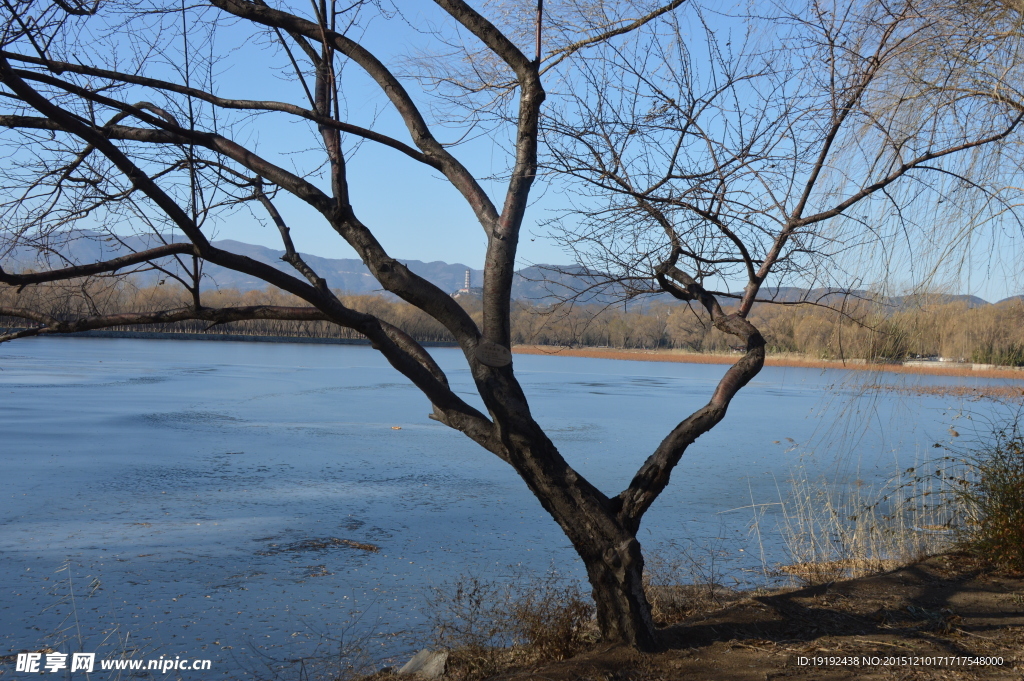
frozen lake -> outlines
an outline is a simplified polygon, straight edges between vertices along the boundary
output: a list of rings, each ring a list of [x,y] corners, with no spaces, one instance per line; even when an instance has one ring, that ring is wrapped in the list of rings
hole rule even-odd
[[[283,661],[330,649],[338,638],[375,633],[376,656],[402,655],[425,638],[420,616],[428,588],[460,575],[502,576],[515,564],[541,573],[554,564],[570,576],[583,574],[567,541],[511,469],[458,433],[427,419],[428,402],[368,346],[50,338],[0,344],[0,461],[7,481],[0,504],[0,655],[49,647],[113,656],[121,648],[213,660],[213,669],[194,678],[247,676]],[[737,580],[756,582],[762,549],[750,527],[758,504],[765,562],[773,564],[786,560],[772,514],[787,479],[798,465],[835,479],[872,481],[920,461],[962,415],[956,399],[871,391],[861,395],[844,372],[768,367],[735,400],[723,424],[692,446],[673,475],[673,482],[646,517],[640,538],[647,550],[675,546],[714,547]],[[516,355],[515,366],[537,417],[572,464],[607,493],[617,494],[664,435],[685,415],[706,402],[725,366]],[[431,349],[458,391],[479,406],[458,349]],[[931,383],[984,380],[892,375],[881,380]],[[331,538],[380,547],[376,554],[350,546],[309,543]]]

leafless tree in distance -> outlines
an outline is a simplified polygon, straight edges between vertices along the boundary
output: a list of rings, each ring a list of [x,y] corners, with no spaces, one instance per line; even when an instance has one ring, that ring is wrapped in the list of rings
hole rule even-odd
[[[763,284],[775,276],[820,270],[863,241],[885,242],[884,228],[911,239],[933,196],[978,220],[1011,207],[998,183],[1019,131],[1022,112],[1013,33],[993,30],[991,20],[957,4],[859,1],[845,6],[814,2],[758,8],[734,43],[709,28],[718,20],[674,2],[549,2],[546,24],[533,2],[480,9],[460,0],[436,0],[438,56],[403,61],[408,78],[360,41],[367,21],[401,21],[401,10],[382,1],[294,3],[253,0],[211,0],[209,4],[11,0],[4,4],[0,76],[5,147],[1,259],[26,244],[51,254],[55,266],[35,273],[0,270],[0,283],[18,288],[154,268],[186,287],[192,301],[184,307],[132,314],[53,316],[17,306],[0,308],[0,315],[31,320],[36,326],[0,337],[0,341],[116,326],[184,320],[322,320],[358,331],[431,401],[433,419],[460,431],[512,467],[564,531],[586,566],[603,638],[649,650],[658,644],[643,586],[639,526],[689,444],[722,420],[732,399],[763,365],[765,341],[746,318]],[[546,139],[545,165],[582,186],[577,220],[565,223],[568,243],[602,274],[703,305],[718,328],[737,337],[748,350],[721,379],[708,404],[679,422],[618,495],[605,495],[570,466],[534,419],[511,362],[511,290],[518,240],[538,168],[542,137]],[[353,206],[349,170],[357,145],[379,145],[396,159],[442,176],[466,201],[487,238],[480,325],[447,294],[390,256]],[[313,215],[354,249],[383,288],[441,322],[462,349],[487,414],[460,399],[431,355],[406,333],[368,312],[346,306],[294,247],[288,214]],[[222,31],[262,42],[266,73],[288,73],[292,99],[222,97],[225,56],[213,52]],[[305,306],[206,307],[200,287],[206,262],[242,272],[301,299]],[[247,211],[269,220],[278,230],[290,273],[213,245],[216,222]],[[507,145],[508,169],[495,198],[461,161],[449,142],[480,131]],[[147,247],[96,262],[60,262],[62,239],[75,238],[81,226],[105,229],[105,238],[126,243],[125,234],[147,235]],[[346,105],[370,85],[405,130],[397,130]],[[736,311],[726,313],[705,280],[738,274],[747,282]],[[308,149],[275,149],[275,133],[285,121],[308,126]],[[391,200],[402,188],[381,186],[379,200]],[[550,110],[543,111],[546,81],[555,92]],[[693,37],[684,28],[684,16],[699,27]]]

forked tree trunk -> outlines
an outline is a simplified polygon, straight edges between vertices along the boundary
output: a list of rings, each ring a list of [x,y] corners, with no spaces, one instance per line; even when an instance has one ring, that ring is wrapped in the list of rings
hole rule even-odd
[[[757,329],[738,315],[725,315],[709,293],[707,306],[716,316],[716,327],[745,341],[747,352],[721,378],[709,403],[679,423],[645,462],[624,491],[611,499],[566,463],[557,448],[533,418],[524,395],[510,368],[498,371],[480,370],[474,378],[500,433],[500,443],[486,443],[518,473],[543,506],[563,530],[586,567],[603,639],[609,643],[624,644],[643,651],[657,651],[658,640],[643,582],[644,562],[636,536],[643,515],[668,483],[671,472],[688,446],[721,421],[734,394],[762,369],[764,358],[764,341]]]
[[[643,586],[643,559],[634,529],[625,526],[617,514],[621,506],[593,486],[568,465],[551,442],[524,409],[515,421],[522,429],[506,440],[510,455],[507,459],[516,469],[543,506],[560,526],[585,565],[591,586],[600,633],[606,642],[626,645],[645,651],[657,650],[656,632]]]
[[[596,610],[597,622],[603,640],[610,643],[627,645],[642,651],[651,652],[659,648],[650,606],[643,585],[644,562],[640,545],[633,533],[623,527],[609,510],[588,505],[585,509],[576,508],[555,517],[566,532],[586,568]],[[601,528],[598,532],[580,532],[584,527]]]
[[[716,326],[745,340],[748,352],[725,373],[709,403],[682,421],[663,441],[638,472],[626,490],[610,499],[570,467],[532,417],[517,382],[483,375],[481,394],[496,397],[488,406],[498,422],[506,425],[503,458],[513,466],[565,533],[586,566],[601,633],[606,642],[624,644],[643,651],[657,651],[658,639],[643,585],[643,559],[636,535],[642,516],[668,483],[671,471],[689,445],[721,421],[732,398],[763,366],[765,344],[759,332],[743,318],[720,316]]]

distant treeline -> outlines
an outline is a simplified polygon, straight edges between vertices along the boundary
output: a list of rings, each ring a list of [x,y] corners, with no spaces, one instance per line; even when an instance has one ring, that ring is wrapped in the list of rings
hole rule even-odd
[[[841,358],[892,361],[918,357],[942,357],[963,361],[1024,367],[1024,302],[1019,299],[973,308],[961,302],[946,303],[939,296],[921,296],[895,309],[876,302],[848,299],[842,311],[813,305],[756,305],[749,318],[763,332],[770,353],[792,353],[823,359]],[[519,344],[650,349],[669,348],[704,353],[737,351],[734,338],[712,328],[704,311],[684,305],[655,303],[610,307],[579,305],[534,305],[518,301],[513,310],[513,342]],[[90,314],[154,311],[191,305],[191,298],[181,287],[169,285],[139,289],[120,281],[96,281],[27,287],[19,293],[12,287],[0,287],[0,306],[27,308],[64,320]],[[210,326],[208,322],[189,322],[141,327],[118,327],[118,330],[174,331],[321,338],[359,338],[359,333],[327,323],[260,320]],[[373,314],[401,328],[419,340],[431,342],[453,341],[449,333],[429,315],[401,301],[378,295],[339,296],[347,306]],[[303,304],[291,295],[276,291],[220,291],[202,293],[202,305],[212,307]],[[456,299],[479,323],[481,314],[480,300],[470,295]],[[0,327],[32,326],[21,319],[0,317]]]
[[[875,361],[901,361],[918,357],[943,357],[958,361],[1024,366],[1024,301],[1014,300],[970,309],[964,302],[942,302],[941,297],[931,296],[906,304],[899,310],[872,301],[847,301],[841,311],[814,305],[756,305],[748,317],[766,339],[770,354],[792,353],[820,359],[857,358]],[[513,319],[514,342],[548,345],[602,346],[645,349],[670,348],[703,353],[720,353],[738,350],[735,338],[714,329],[702,308],[655,303],[637,311],[583,307],[568,309],[520,306]]]

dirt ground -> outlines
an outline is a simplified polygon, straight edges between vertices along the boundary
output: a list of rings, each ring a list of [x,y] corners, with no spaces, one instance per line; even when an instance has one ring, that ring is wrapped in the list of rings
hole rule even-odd
[[[718,609],[660,630],[667,651],[647,656],[619,649],[598,650],[567,661],[494,676],[491,681],[649,681],[680,679],[736,681],[781,679],[840,680],[1024,679],[1024,575],[999,575],[983,569],[968,556],[938,556],[886,574],[763,595],[735,594]],[[1001,664],[981,664],[999,657]]]

